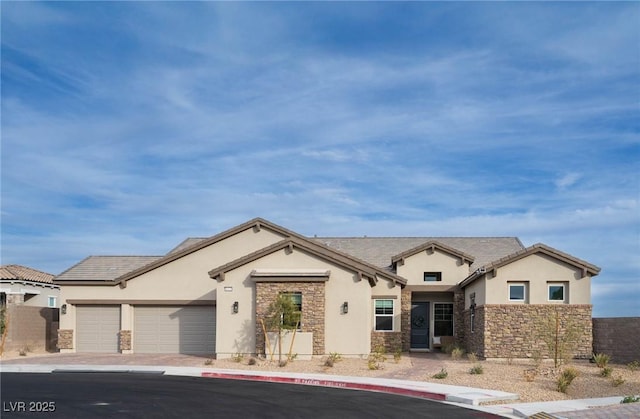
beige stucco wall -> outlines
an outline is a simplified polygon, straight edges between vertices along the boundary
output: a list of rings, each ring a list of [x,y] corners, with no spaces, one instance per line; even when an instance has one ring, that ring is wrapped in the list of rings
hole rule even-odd
[[[282,236],[264,228],[259,230],[251,228],[235,235],[129,280],[126,287],[85,285],[80,286],[62,285],[58,305],[64,304],[69,300],[177,300],[182,301],[205,300],[216,300],[216,282],[207,275],[210,270],[265,247],[282,240]],[[134,308],[125,303],[121,307],[121,330],[132,330],[134,336],[133,324]],[[67,313],[60,316],[60,329],[75,329],[76,319],[75,306],[67,303]],[[76,347],[74,334],[74,348]]]
[[[483,276],[472,283],[465,288],[465,310],[470,308],[471,302],[471,295],[475,292],[475,302],[476,306],[480,306],[486,304],[486,282],[484,276]]]
[[[436,249],[431,254],[431,250],[422,251],[404,259],[404,264],[398,263],[397,268],[397,274],[407,279],[409,285],[455,285],[469,275],[469,263],[462,263],[460,258]],[[442,281],[434,282],[424,282],[424,272],[442,272]]]
[[[358,280],[356,273],[295,248],[292,252],[281,250],[226,273],[224,281],[218,282],[217,297],[217,334],[216,349],[218,357],[223,358],[235,353],[253,353],[255,346],[254,326],[255,322],[255,285],[250,273],[255,269],[325,269],[331,271],[330,277],[325,283],[325,352],[338,352],[345,356],[370,353],[370,331],[372,327],[371,312],[371,301],[372,289],[368,280]],[[373,289],[385,296],[393,294],[398,295],[398,305],[400,286],[394,289],[387,286],[388,281],[381,279]],[[341,307],[346,300],[350,308],[347,314],[342,314]],[[236,315],[232,313],[232,305],[236,300],[239,304],[239,311]],[[306,307],[303,300],[303,314]]]
[[[526,257],[499,268],[495,277],[489,274],[486,280],[486,295],[485,304],[522,304],[522,302],[509,302],[508,295],[508,282],[525,282],[527,286],[527,304],[562,304],[558,302],[548,301],[548,285],[552,283],[565,283],[565,303],[576,304],[590,304],[591,299],[590,292],[590,276],[583,277],[580,269],[546,255],[537,253]],[[476,303],[480,304],[477,296]],[[469,293],[469,286],[466,291]]]

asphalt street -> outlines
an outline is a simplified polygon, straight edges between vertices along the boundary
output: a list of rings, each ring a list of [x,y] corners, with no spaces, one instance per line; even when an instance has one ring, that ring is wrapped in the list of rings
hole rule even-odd
[[[200,418],[333,418],[482,418],[497,417],[485,413],[432,401],[380,393],[298,385],[151,374],[113,373],[58,373],[44,374],[22,373],[1,373],[0,378],[0,392],[2,403],[1,418],[104,418],[108,417],[129,418]]]

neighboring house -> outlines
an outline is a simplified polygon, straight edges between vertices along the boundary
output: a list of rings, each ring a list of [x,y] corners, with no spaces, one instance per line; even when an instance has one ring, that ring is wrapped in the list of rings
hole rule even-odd
[[[46,273],[30,268],[18,265],[2,265],[0,268],[0,303],[2,306],[9,305],[18,305],[57,308],[59,295],[59,285],[53,283],[54,275]]]
[[[0,270],[0,304],[6,311],[5,320],[7,324],[7,332],[3,350],[55,350],[58,326],[58,309],[60,289],[59,285],[53,283],[53,275],[30,268],[18,265],[1,265]]]
[[[54,282],[62,286],[62,310],[59,346],[62,352],[179,353],[212,354],[222,359],[237,353],[261,354],[266,352],[262,323],[269,305],[280,292],[289,295],[298,306],[302,317],[292,350],[301,358],[337,352],[345,356],[363,356],[382,344],[388,350],[428,351],[454,341],[483,357],[529,357],[537,351],[547,351],[539,336],[547,319],[558,315],[563,330],[570,327],[578,332],[574,355],[585,358],[591,354],[590,278],[598,274],[598,267],[544,245],[525,248],[516,237],[470,238],[390,238],[308,238],[262,219],[255,219],[209,238],[187,239],[163,257],[89,257],[58,276]]]

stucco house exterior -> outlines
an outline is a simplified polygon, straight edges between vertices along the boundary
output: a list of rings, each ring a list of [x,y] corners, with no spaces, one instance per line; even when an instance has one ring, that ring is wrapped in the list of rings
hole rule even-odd
[[[4,306],[9,305],[21,305],[39,307],[58,308],[59,285],[53,283],[54,275],[20,265],[2,265],[0,268],[0,305]]]
[[[458,237],[454,238],[406,237],[305,237],[259,217],[209,238],[189,238],[164,256],[90,256],[56,277],[55,283],[61,285],[61,318],[58,344],[62,352],[183,353],[206,354],[222,358],[238,354],[262,354],[266,352],[262,321],[271,302],[284,292],[296,303],[302,316],[292,349],[301,359],[336,352],[346,356],[364,356],[382,344],[387,350],[430,351],[453,341],[482,357],[527,357],[544,345],[535,335],[538,322],[558,313],[564,327],[579,329],[574,356],[586,357],[591,354],[591,325],[590,280],[600,271],[596,266],[541,244],[525,248],[516,237]]]

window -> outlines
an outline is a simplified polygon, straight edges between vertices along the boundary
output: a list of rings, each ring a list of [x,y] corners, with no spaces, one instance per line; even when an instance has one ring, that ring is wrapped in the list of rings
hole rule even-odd
[[[302,292],[287,292],[282,295],[289,297],[296,309],[290,313],[285,313],[282,320],[282,323],[285,328],[294,328],[299,327],[301,322],[302,308]]]
[[[524,302],[526,298],[526,288],[525,284],[520,283],[516,284],[512,283],[508,285],[509,287],[509,301],[515,301]]]
[[[441,276],[441,272],[424,272],[424,281],[427,282],[433,282],[440,281],[442,280]]]
[[[49,296],[48,299],[48,307],[53,308],[57,307],[57,303],[56,298],[55,296]]]
[[[393,316],[394,312],[393,307],[393,300],[387,299],[389,300],[375,300],[375,331],[393,331]]]
[[[564,285],[562,284],[550,284],[548,287],[548,300],[551,301],[563,301],[565,300],[564,291]]]
[[[434,303],[434,336],[453,336],[453,304],[449,303]]]

